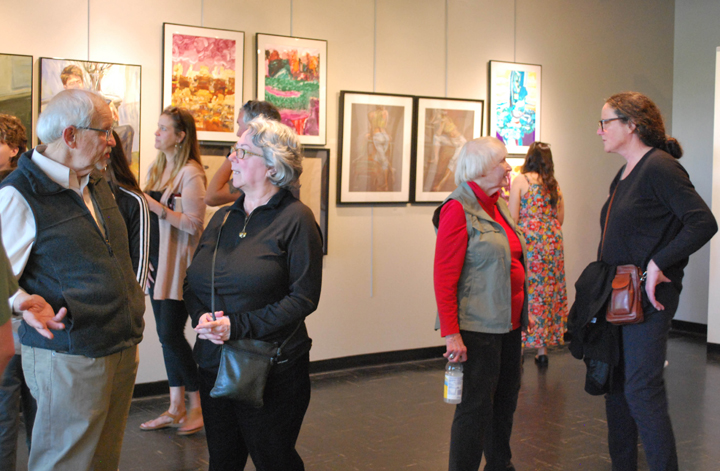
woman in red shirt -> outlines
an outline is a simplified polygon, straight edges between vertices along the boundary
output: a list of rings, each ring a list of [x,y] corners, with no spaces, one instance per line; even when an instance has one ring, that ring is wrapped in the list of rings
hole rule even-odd
[[[525,271],[526,248],[524,240],[510,215],[507,205],[499,196],[499,191],[506,181],[510,168],[506,160],[507,150],[500,140],[492,137],[484,137],[467,142],[460,152],[455,173],[457,188],[435,212],[433,221],[437,230],[437,237],[434,270],[434,283],[439,316],[439,327],[447,345],[445,356],[451,362],[464,362],[464,370],[462,402],[457,406],[451,432],[450,470],[478,471],[484,452],[487,464],[486,471],[513,470],[509,442],[520,385],[521,351],[521,330],[527,327],[527,295]]]

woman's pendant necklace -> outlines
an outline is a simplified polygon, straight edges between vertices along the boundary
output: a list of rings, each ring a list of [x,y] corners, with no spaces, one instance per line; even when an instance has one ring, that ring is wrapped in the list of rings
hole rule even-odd
[[[239,234],[239,238],[244,238],[247,236],[246,229],[248,223],[254,211],[257,207],[251,211],[246,217],[245,220],[244,225],[241,232]],[[264,205],[267,204],[272,197],[274,195],[272,195],[262,204],[257,206],[259,207]]]
[[[251,212],[245,219],[244,225],[240,233],[239,234],[239,238],[244,238],[247,236],[246,229],[248,223],[253,213]]]

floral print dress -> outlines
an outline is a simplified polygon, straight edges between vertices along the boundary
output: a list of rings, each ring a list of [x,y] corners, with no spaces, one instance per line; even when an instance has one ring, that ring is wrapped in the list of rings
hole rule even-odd
[[[535,348],[563,344],[563,337],[566,330],[566,323],[568,312],[567,295],[564,268],[563,239],[561,228],[556,209],[550,203],[550,196],[544,186],[530,183],[529,179],[525,176],[530,186],[526,194],[521,197],[518,225],[523,232],[527,246],[528,310],[530,323],[527,333],[522,333],[524,347]]]

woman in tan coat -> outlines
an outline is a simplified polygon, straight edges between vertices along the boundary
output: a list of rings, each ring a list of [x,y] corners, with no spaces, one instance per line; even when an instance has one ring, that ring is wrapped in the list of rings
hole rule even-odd
[[[145,192],[151,214],[151,237],[150,258],[152,271],[148,284],[158,335],[161,343],[170,389],[170,408],[159,417],[143,424],[139,427],[144,430],[154,430],[174,426],[180,427],[178,433],[185,435],[194,433],[202,429],[203,423],[199,392],[199,382],[197,366],[192,356],[192,351],[184,335],[188,314],[183,301],[183,282],[203,228],[205,205],[206,178],[201,162],[194,119],[186,109],[175,107],[167,107],[158,119],[158,129],[155,134],[155,147],[160,151],[155,161],[149,169]],[[189,399],[189,413],[185,405],[186,391]]]

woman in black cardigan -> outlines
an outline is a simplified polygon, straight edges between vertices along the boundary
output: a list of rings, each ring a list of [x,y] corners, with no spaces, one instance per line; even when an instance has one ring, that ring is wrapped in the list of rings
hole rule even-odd
[[[305,468],[295,445],[310,398],[309,355],[311,343],[303,320],[317,308],[320,295],[322,272],[322,242],[319,228],[310,209],[293,196],[290,189],[295,186],[302,170],[299,140],[293,130],[278,122],[259,117],[249,123],[249,128],[241,137],[231,155],[234,185],[244,192],[233,205],[217,212],[203,234],[192,263],[187,272],[184,299],[199,337],[193,351],[200,368],[200,391],[212,471],[244,469],[248,453],[258,471],[278,470],[299,471]],[[221,347],[224,341],[245,338],[281,343],[292,335],[278,363],[273,367],[266,386],[262,408],[254,409],[233,400],[209,397],[217,376]],[[216,244],[215,288],[216,322],[210,316],[212,259]]]
[[[711,211],[695,190],[685,170],[677,160],[682,156],[682,150],[677,140],[666,135],[662,117],[658,108],[648,97],[636,92],[625,92],[611,96],[603,107],[597,133],[602,139],[605,152],[620,154],[628,162],[620,170],[610,186],[610,195],[601,212],[601,228],[609,217],[600,255],[603,261],[613,266],[633,264],[647,272],[643,293],[644,323],[620,326],[621,345],[620,364],[616,370],[612,389],[606,396],[610,454],[615,471],[637,471],[638,436],[642,441],[651,471],[678,470],[676,447],[669,415],[663,373],[669,329],[678,306],[684,269],[690,255],[706,244],[718,229]],[[614,199],[608,216],[609,201],[614,193]]]

